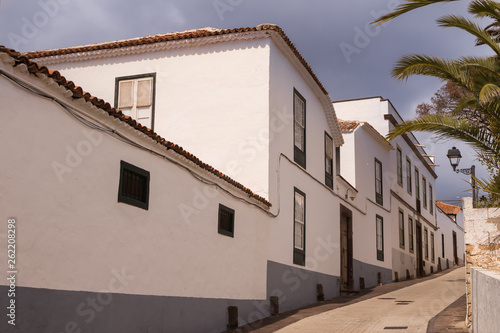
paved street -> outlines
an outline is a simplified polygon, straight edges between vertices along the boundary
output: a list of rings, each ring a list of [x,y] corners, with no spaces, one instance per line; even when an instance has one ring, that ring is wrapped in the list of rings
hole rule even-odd
[[[426,332],[430,320],[465,294],[465,268],[461,267],[441,276],[369,299],[308,317],[296,322],[277,331],[281,333],[334,332]]]

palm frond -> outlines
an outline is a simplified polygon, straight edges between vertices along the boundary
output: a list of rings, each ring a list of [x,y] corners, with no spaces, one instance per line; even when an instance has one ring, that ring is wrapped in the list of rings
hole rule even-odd
[[[408,55],[402,57],[395,65],[391,72],[392,76],[398,80],[403,80],[413,75],[420,75],[436,77],[446,81],[451,81],[460,85],[464,82],[456,82],[460,80],[460,66],[451,60],[440,59],[440,58],[423,55]]]
[[[402,123],[398,125],[387,135],[387,139],[391,140],[400,135],[410,132],[421,132],[423,131],[432,133],[441,139],[454,139],[466,142],[485,155],[497,155],[500,150],[500,139],[498,135],[471,121],[458,119],[448,116],[432,115],[428,115],[408,121]]]
[[[479,96],[479,102],[484,105],[485,104],[490,102],[494,98],[499,98],[500,96],[500,87],[492,83],[488,83],[483,86],[480,91]]]
[[[482,18],[487,17],[495,20],[500,22],[500,5],[498,2],[490,0],[474,0],[469,4],[468,8],[468,12],[474,15],[478,18]]]
[[[438,25],[442,27],[453,27],[461,29],[473,35],[484,44],[489,46],[496,54],[500,56],[500,47],[496,41],[492,38],[490,34],[477,24],[470,20],[461,16],[455,15],[447,15],[442,17],[437,20]]]
[[[429,5],[446,2],[459,1],[457,0],[406,0],[406,2],[398,6],[394,11],[379,18],[371,24],[382,24],[403,14],[416,9]]]

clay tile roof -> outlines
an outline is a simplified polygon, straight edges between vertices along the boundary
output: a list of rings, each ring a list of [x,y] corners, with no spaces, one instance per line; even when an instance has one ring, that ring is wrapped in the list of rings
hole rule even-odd
[[[321,89],[326,96],[328,93],[311,68],[284,32],[279,26],[272,24],[262,24],[256,27],[252,27],[231,29],[218,29],[209,27],[172,33],[161,34],[131,39],[80,46],[41,51],[26,52],[24,56],[30,59],[84,52],[95,51],[150,44],[185,39],[189,39],[239,33],[262,31],[276,31],[288,45]]]
[[[108,103],[103,100],[93,96],[86,92],[80,87],[76,86],[73,82],[68,80],[57,71],[53,71],[44,66],[40,66],[34,62],[30,61],[29,57],[16,51],[0,45],[0,54],[5,53],[14,59],[14,63],[13,67],[25,65],[31,74],[43,74],[53,79],[56,83],[72,92],[74,98],[83,98],[95,106],[105,111],[112,117],[116,118],[132,127],[138,131],[143,133],[158,143],[166,147],[167,150],[172,150],[195,164],[199,167],[211,173],[235,187],[245,192],[249,196],[261,202],[270,207],[271,203],[264,198],[254,193],[249,189],[234,180],[228,176],[202,161],[192,154],[186,151],[181,147],[165,139],[152,130],[142,125],[130,117],[126,116],[119,110],[114,108]]]
[[[461,207],[455,205],[447,204],[441,201],[436,201],[436,206],[447,215],[456,215],[461,209]]]
[[[362,122],[358,121],[347,121],[339,119],[338,118],[339,125],[342,132],[343,133],[348,133],[354,131],[358,126],[362,124]]]

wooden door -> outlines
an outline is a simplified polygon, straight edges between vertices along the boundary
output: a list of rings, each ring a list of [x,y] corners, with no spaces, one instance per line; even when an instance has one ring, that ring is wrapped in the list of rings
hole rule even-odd
[[[353,261],[352,238],[352,222],[351,218],[352,214],[348,214],[347,212],[341,212],[340,223],[341,249],[341,290],[352,290],[354,286],[353,285]]]
[[[417,220],[416,227],[416,271],[417,277],[422,277],[423,275],[423,270],[422,249],[422,229],[421,225]]]
[[[454,264],[457,265],[458,265],[458,261],[457,246],[457,236],[455,231],[453,231],[453,252]]]

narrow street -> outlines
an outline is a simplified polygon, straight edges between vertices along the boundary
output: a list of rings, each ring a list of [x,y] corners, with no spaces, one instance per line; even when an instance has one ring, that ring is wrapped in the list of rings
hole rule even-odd
[[[436,278],[419,283],[350,305],[308,317],[276,331],[281,333],[302,332],[300,333],[316,332],[427,332],[428,323],[435,316],[465,294],[465,268],[461,267]]]

